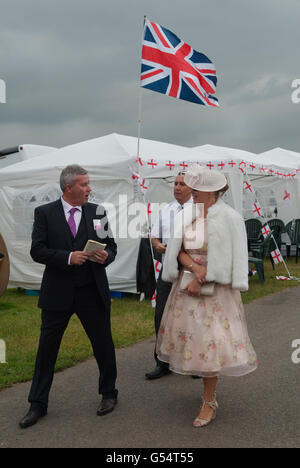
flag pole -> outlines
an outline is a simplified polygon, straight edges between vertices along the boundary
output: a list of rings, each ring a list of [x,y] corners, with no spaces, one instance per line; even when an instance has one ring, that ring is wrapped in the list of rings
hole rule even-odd
[[[140,142],[141,136],[142,116],[142,88],[140,85],[139,89],[138,108],[138,131],[137,150],[136,167],[136,171],[139,175],[139,169],[140,149]]]
[[[139,87],[138,106],[138,131],[137,150],[136,169],[137,174],[139,174],[139,169],[140,149],[141,132],[142,120],[142,88],[140,82],[140,76],[139,79]],[[143,32],[146,21],[146,16],[144,16],[143,25]]]
[[[141,134],[142,120],[142,89],[140,81],[140,77],[139,79],[139,86],[138,109],[138,128],[137,149],[136,168],[136,172],[139,176],[140,147]],[[155,261],[153,248],[151,240],[151,226],[149,220],[148,213],[146,217],[147,221],[147,225],[148,237],[150,245],[151,254],[153,263],[153,268],[155,265]],[[147,207],[146,198],[144,192],[143,195],[143,199],[145,207]],[[143,25],[143,30],[144,32],[145,25],[147,18],[148,17],[144,16]],[[155,280],[157,284],[156,274],[155,276],[155,271],[154,270]],[[143,38],[144,40],[144,35]]]

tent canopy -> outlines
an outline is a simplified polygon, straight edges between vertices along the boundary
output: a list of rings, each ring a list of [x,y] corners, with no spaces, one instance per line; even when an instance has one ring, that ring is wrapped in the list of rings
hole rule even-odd
[[[111,134],[106,136],[93,139],[64,147],[47,154],[47,158],[42,155],[29,161],[23,161],[9,168],[4,169],[0,175],[0,183],[9,174],[14,182],[18,182],[20,174],[30,174],[31,181],[39,181],[38,177],[42,176],[41,172],[50,170],[52,176],[57,176],[63,168],[70,164],[78,164],[90,169],[93,175],[102,179],[109,178],[130,178],[129,165],[133,166],[133,162],[136,157],[137,151],[137,138],[115,134]],[[179,159],[178,152],[187,155],[187,148],[156,141],[141,139],[140,148],[140,154],[147,158],[155,156],[160,159],[166,159],[171,157]],[[49,179],[46,173],[43,180]],[[23,176],[22,184],[26,183]]]
[[[56,148],[48,146],[34,145],[24,144],[26,145],[20,145],[13,148],[5,149],[0,152],[0,170],[4,168],[15,164],[22,161],[37,157],[37,156],[44,155],[49,152],[55,150]],[[1,158],[2,154],[5,157]]]
[[[257,155],[257,159],[261,164],[272,165],[285,168],[296,169],[300,168],[300,153],[284,149],[278,147],[265,152],[261,153]]]

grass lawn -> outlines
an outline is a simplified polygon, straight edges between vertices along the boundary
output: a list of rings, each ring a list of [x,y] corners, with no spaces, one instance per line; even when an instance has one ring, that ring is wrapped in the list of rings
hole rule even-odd
[[[26,296],[24,291],[15,290],[8,290],[0,300],[0,340],[4,340],[6,344],[6,358],[7,364],[0,364],[0,390],[18,382],[24,382],[32,379],[40,330],[40,312],[37,306],[38,297]],[[138,296],[133,295],[122,299],[112,299],[112,328],[114,341],[117,348],[125,347],[154,335],[154,311],[149,300],[140,304]],[[92,356],[92,350],[88,339],[85,334],[77,317],[73,316],[64,336],[56,367],[57,371],[67,368],[87,359]],[[283,265],[277,265],[274,272],[268,259],[265,263],[265,284],[261,285],[257,275],[250,278],[250,287],[248,292],[242,294],[244,305],[258,298],[280,291],[289,287],[294,287],[300,285],[298,281],[276,281],[276,275],[287,275]],[[300,261],[296,266],[294,258],[287,263],[292,276],[300,277]]]

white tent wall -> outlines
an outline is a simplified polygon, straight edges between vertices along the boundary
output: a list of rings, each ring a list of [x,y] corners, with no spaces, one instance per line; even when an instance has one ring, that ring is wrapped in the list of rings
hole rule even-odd
[[[6,215],[1,226],[2,235],[6,240],[11,262],[10,287],[22,287],[28,289],[39,289],[44,267],[33,262],[30,256],[30,242],[34,211],[37,206],[56,200],[62,195],[59,185],[54,183],[41,186],[29,186],[21,188],[4,187],[0,189],[0,211],[5,210]],[[118,244],[118,260],[109,266],[108,272],[111,288],[114,290],[132,292],[136,292],[135,268],[137,257],[137,240],[124,237],[120,227],[126,224],[124,217],[127,217],[129,207],[134,201],[132,185],[125,181],[108,180],[102,181],[94,181],[92,176],[91,181],[93,188],[90,201],[97,204],[103,204],[108,211],[108,217]],[[126,204],[120,202],[125,195]],[[118,194],[122,194],[121,199]]]
[[[275,216],[274,211],[277,207],[277,217],[287,224],[291,219],[300,218],[300,179],[299,175],[300,163],[300,154],[292,151],[280,148],[275,148],[255,156],[253,160],[257,168],[249,173],[249,178],[257,194],[257,198],[261,205],[267,219]],[[244,197],[244,216],[248,218],[253,217],[251,213],[251,197]],[[295,178],[282,176],[278,177],[270,176],[270,172],[281,174],[296,174]],[[266,222],[266,219],[261,220]]]
[[[267,220],[276,216],[286,224],[294,218],[300,218],[300,199],[299,184],[298,180],[288,180],[288,181],[273,177],[250,176],[249,178],[254,189],[258,200],[262,208],[265,215],[265,219],[260,218],[262,222],[266,222]],[[248,219],[254,217],[252,210],[252,206],[254,202],[254,196],[248,193],[243,200],[243,207],[244,217]],[[290,198],[286,198],[285,189],[290,194]],[[277,216],[275,213],[275,207],[277,210]]]

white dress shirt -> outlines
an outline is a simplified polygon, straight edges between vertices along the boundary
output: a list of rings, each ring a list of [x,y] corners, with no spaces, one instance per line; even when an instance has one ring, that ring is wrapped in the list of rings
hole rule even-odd
[[[176,200],[172,201],[161,210],[151,232],[152,238],[160,239],[163,244],[167,245],[169,240],[173,235],[174,219],[177,213],[184,209],[188,205],[193,202],[192,196],[189,201],[182,205]],[[164,255],[162,255],[162,263],[164,259]]]

